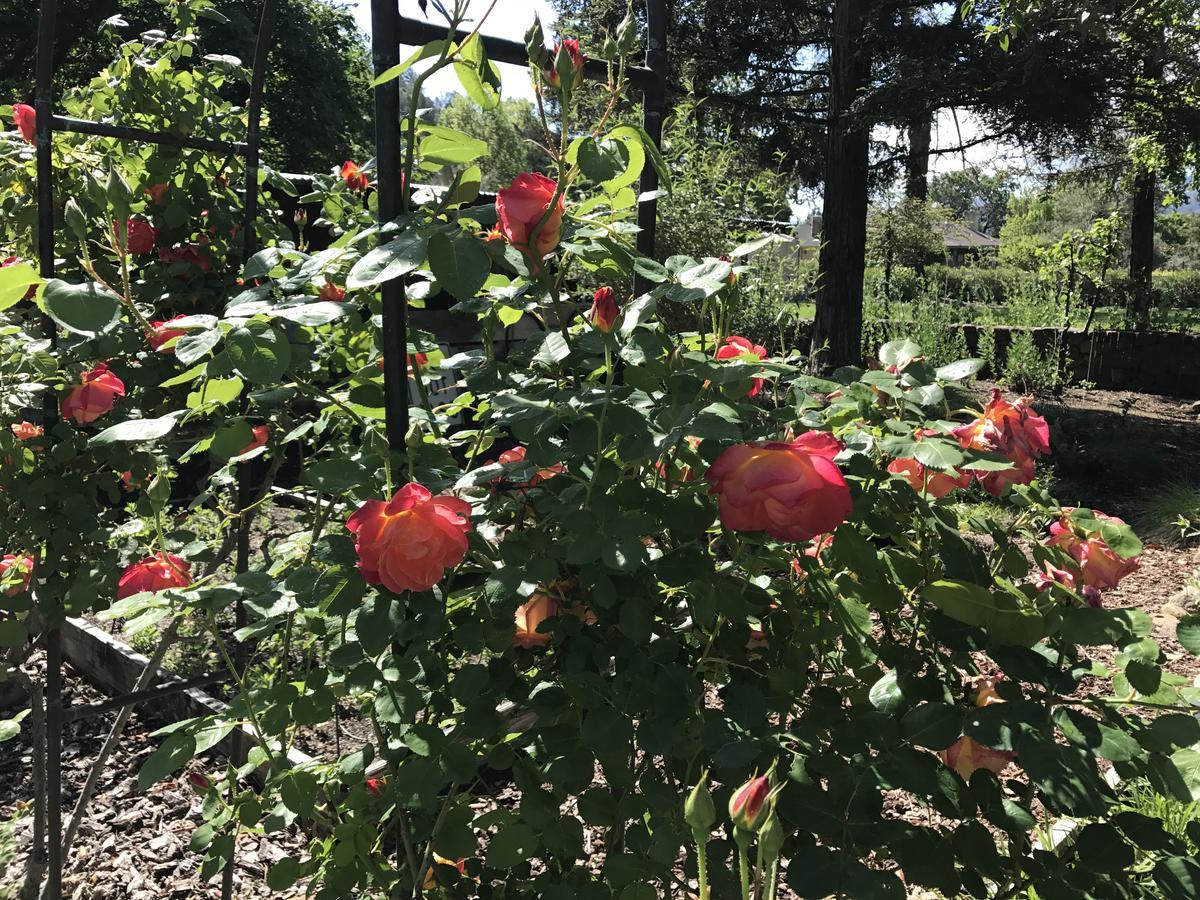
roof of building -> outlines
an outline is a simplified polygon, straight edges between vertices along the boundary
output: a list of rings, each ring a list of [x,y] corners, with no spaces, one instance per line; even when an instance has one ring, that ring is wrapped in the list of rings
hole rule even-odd
[[[949,250],[960,249],[964,250],[997,249],[1001,245],[999,240],[958,222],[946,222],[935,225],[936,229],[941,232],[944,245]]]

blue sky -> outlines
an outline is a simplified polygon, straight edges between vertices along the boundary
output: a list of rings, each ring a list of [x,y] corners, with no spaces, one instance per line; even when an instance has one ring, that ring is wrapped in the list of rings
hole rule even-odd
[[[551,35],[555,12],[548,0],[497,0],[481,29],[482,33],[520,41],[536,12]],[[500,64],[503,83],[503,95],[511,97],[522,96],[532,99],[527,71],[519,67]],[[432,77],[425,91],[432,95],[462,91],[452,70],[445,70]],[[355,17],[364,32],[370,34],[370,0],[353,0]],[[400,0],[400,11],[404,17],[423,18],[417,0]],[[467,13],[481,15],[489,8],[489,0],[471,0]],[[429,20],[442,22],[430,4]]]

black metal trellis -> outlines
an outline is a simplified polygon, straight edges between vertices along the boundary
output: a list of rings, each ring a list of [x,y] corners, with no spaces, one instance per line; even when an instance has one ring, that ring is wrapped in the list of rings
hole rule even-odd
[[[388,443],[393,453],[403,452],[409,425],[407,377],[407,310],[402,279],[395,279],[381,286],[382,303],[386,422]],[[400,211],[400,80],[394,79],[375,87],[376,153],[378,203],[377,218],[380,226],[395,219]],[[665,0],[645,0],[647,27],[645,65],[628,67],[626,73],[631,83],[643,91],[644,130],[655,143],[660,145],[666,100],[667,20]],[[398,0],[371,0],[372,44],[373,65],[376,76],[400,63],[400,43],[419,45],[446,38],[446,29],[425,21],[400,16]],[[639,201],[637,250],[647,257],[655,256],[658,172],[648,163],[641,174],[640,192],[648,198]],[[522,43],[480,34],[483,46],[492,61],[527,66],[528,52]],[[603,60],[588,60],[583,69],[584,77],[605,81],[609,69]],[[635,292],[642,293],[651,287],[642,277],[635,277]],[[462,41],[468,35],[462,31],[455,36]]]
[[[280,0],[264,0],[255,49],[247,109],[248,127],[246,142],[220,141],[55,115],[53,90],[54,60],[53,56],[58,14],[58,0],[40,0],[36,66],[35,108],[36,112],[37,238],[40,275],[47,280],[55,276],[53,133],[57,132],[85,134],[244,157],[245,182],[243,197],[243,252],[246,260],[255,252],[258,209],[261,102],[270,37],[276,22]],[[45,867],[44,900],[61,900],[64,857],[62,826],[62,735],[63,723],[172,694],[195,685],[191,682],[179,682],[115,697],[98,707],[63,708],[62,697],[62,647],[60,626],[55,624],[43,633],[47,663],[46,686],[46,795],[36,799],[46,807],[45,858],[35,861]],[[248,570],[249,544],[245,512],[252,492],[246,467],[239,469],[237,571]],[[57,420],[59,412],[56,395],[46,392],[43,412],[47,423]],[[48,315],[40,323],[53,351],[57,349],[57,326]],[[226,866],[232,871],[232,858]]]

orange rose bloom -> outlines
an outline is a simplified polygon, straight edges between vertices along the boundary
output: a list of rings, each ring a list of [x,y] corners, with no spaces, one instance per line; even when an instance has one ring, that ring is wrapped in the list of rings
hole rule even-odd
[[[83,374],[81,384],[71,389],[61,406],[61,414],[65,420],[73,420],[79,424],[86,424],[94,421],[112,410],[116,397],[125,397],[125,387],[122,381],[110,371],[105,363],[99,363],[89,372]]]
[[[149,322],[152,329],[147,335],[147,340],[153,350],[171,355],[174,351],[174,344],[168,347],[163,346],[187,333],[185,329],[169,328],[170,323],[188,317],[180,313],[169,320],[157,320]]]
[[[980,744],[970,737],[964,735],[950,747],[937,754],[947,766],[953,769],[965,780],[969,780],[972,773],[981,768],[986,769],[998,775],[1017,757],[1014,752],[991,749]]]
[[[753,358],[765,359],[768,354],[765,347],[755,344],[743,337],[735,335],[727,337],[725,343],[715,352],[715,360],[740,359],[747,361]],[[752,387],[747,396],[752,398],[761,393],[764,383],[763,378],[755,378],[752,383]]]
[[[380,584],[394,592],[428,590],[442,578],[447,568],[457,565],[465,557],[468,545],[467,534],[470,530],[470,504],[458,498],[443,495],[435,496],[422,485],[412,482],[399,489],[390,501],[368,500],[347,520],[347,528],[355,534],[355,548],[359,558],[359,568],[368,584]]]
[[[341,168],[340,175],[349,189],[359,191],[366,190],[369,186],[369,179],[361,170],[357,164],[351,161],[346,161]]]
[[[345,300],[346,291],[337,285],[327,281],[322,287],[318,295],[318,300],[340,302]]]
[[[0,560],[0,578],[7,576],[11,569],[21,576],[21,584],[5,591],[5,595],[10,597],[19,595],[28,589],[34,567],[34,560],[31,555],[19,556],[12,554],[5,554]]]
[[[529,480],[517,486],[521,487],[533,487],[565,471],[563,464],[556,464],[540,469]],[[507,464],[524,462],[528,449],[522,445],[517,446],[498,455],[498,463]]]
[[[848,518],[852,510],[852,500],[844,478],[832,460],[842,446],[831,434],[809,431],[790,443],[774,442],[740,444],[725,449],[706,473],[711,492],[719,495],[721,525],[732,531],[764,531],[780,541],[799,542],[833,530]]]
[[[14,436],[19,440],[24,441],[43,436],[45,432],[43,428],[27,421],[21,421],[23,422],[10,424],[10,428]]]
[[[903,477],[915,491],[921,492],[923,488],[928,495],[936,499],[942,498],[957,488],[969,486],[972,477],[967,473],[955,475],[937,470],[930,469],[926,476],[926,466],[914,459],[898,459],[893,460],[886,469],[891,473]]]
[[[1015,467],[1011,469],[978,473],[977,477],[986,490],[994,496],[999,496],[1006,484],[1028,484],[1034,479],[1036,459],[1050,452],[1048,426],[1044,418],[1036,415],[1028,405],[1028,398],[1020,398],[1014,404],[1005,401],[998,390],[993,390],[992,398],[977,419],[953,430],[952,434],[957,438],[963,448],[998,453],[1008,458]]]
[[[560,195],[537,235],[534,248],[530,249],[530,239],[550,207],[558,186],[555,181],[539,173],[524,173],[517,176],[509,187],[500,189],[496,201],[500,231],[511,244],[529,257],[536,271],[540,266],[540,260],[555,249],[560,240],[565,209],[564,198]]]
[[[452,867],[460,876],[465,875],[466,863],[466,858],[460,858],[456,862],[441,856],[433,851],[432,856],[433,862],[438,866]],[[436,875],[434,866],[430,866],[426,871],[423,886],[423,890],[430,891],[438,887],[438,879]]]
[[[171,588],[185,587],[193,583],[190,574],[190,564],[178,556],[161,552],[149,557],[127,567],[118,582],[117,599],[119,600],[141,592],[155,592]]]
[[[1115,587],[1126,576],[1137,570],[1140,557],[1122,559],[1107,544],[1099,532],[1084,532],[1079,525],[1071,520],[1068,510],[1064,510],[1064,514],[1059,521],[1050,526],[1051,537],[1045,542],[1048,546],[1061,548],[1079,563],[1085,588],[1103,590]],[[1125,525],[1122,519],[1094,511],[1095,518]]]
[[[515,631],[513,641],[513,646],[526,649],[532,649],[549,644],[552,634],[538,631],[538,627],[546,620],[558,616],[561,611],[561,606],[557,599],[546,593],[539,592],[535,594],[515,611]]]

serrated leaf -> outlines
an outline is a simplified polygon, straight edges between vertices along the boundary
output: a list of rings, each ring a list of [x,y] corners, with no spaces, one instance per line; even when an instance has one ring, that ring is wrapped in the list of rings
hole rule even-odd
[[[128,420],[109,427],[92,437],[88,443],[102,445],[117,442],[135,442],[153,440],[164,436],[174,429],[176,422],[175,416],[170,415],[159,418],[149,419]]]
[[[402,233],[390,241],[371,250],[354,264],[347,278],[346,286],[350,291],[373,287],[414,271],[426,260],[426,240],[413,230]]]

